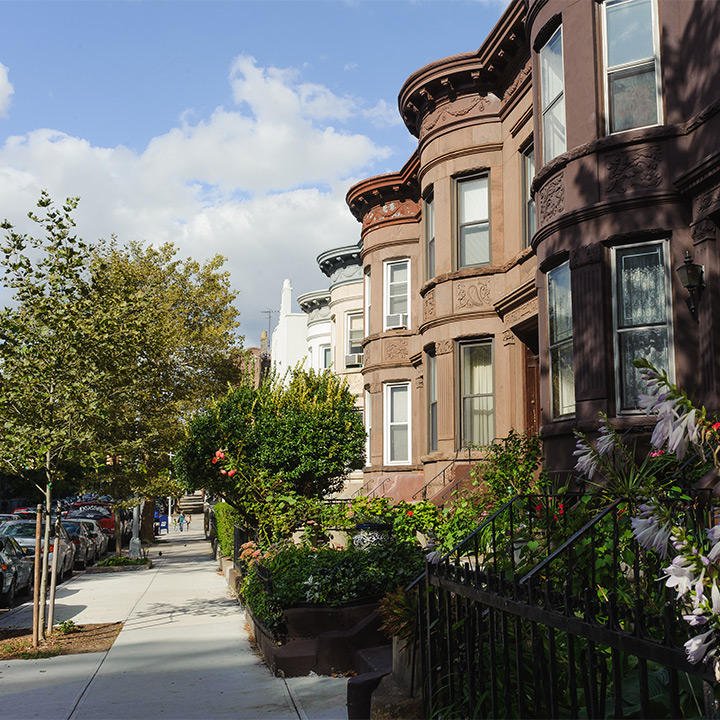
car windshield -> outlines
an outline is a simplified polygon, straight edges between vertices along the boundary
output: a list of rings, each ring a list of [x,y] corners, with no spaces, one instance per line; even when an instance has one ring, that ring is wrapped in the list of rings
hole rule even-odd
[[[10,536],[26,538],[30,538],[35,536],[35,523],[5,523],[2,527],[2,533]]]
[[[71,508],[68,513],[68,518],[82,518],[86,517],[92,519],[107,518],[111,517],[111,513],[109,509],[97,506],[93,507],[85,506],[86,507]]]
[[[81,527],[79,523],[69,522],[63,522],[62,524],[65,529],[70,533],[79,534],[81,531]]]

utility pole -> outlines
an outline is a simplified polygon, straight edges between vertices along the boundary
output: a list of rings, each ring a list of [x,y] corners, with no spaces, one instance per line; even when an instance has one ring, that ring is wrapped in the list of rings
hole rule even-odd
[[[279,310],[266,309],[260,312],[267,316],[268,324],[268,339],[271,335],[271,329],[272,315],[279,314]]]

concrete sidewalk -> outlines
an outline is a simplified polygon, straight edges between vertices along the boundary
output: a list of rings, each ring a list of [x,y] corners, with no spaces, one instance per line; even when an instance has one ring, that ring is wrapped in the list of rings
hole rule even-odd
[[[250,648],[242,611],[227,589],[197,522],[190,532],[167,535],[168,542],[155,546],[151,554],[155,567],[151,570],[101,575],[80,575],[58,588],[57,620],[72,619],[77,623],[125,620],[125,626],[109,652],[36,660],[0,662],[0,720],[35,718],[53,720],[143,719],[164,716],[174,719],[204,718],[344,720],[346,679],[313,677],[284,680],[273,676]],[[29,628],[31,607],[22,607],[0,617],[0,624]]]

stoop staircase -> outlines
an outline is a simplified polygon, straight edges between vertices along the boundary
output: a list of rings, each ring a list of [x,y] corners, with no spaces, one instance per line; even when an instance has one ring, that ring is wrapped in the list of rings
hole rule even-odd
[[[177,509],[182,512],[192,514],[203,514],[203,491],[196,491],[195,493],[183,495],[177,502]]]

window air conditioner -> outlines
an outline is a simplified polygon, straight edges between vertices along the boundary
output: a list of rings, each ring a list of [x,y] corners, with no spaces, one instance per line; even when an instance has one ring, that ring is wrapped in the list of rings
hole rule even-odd
[[[390,314],[386,316],[386,325],[387,329],[403,328],[407,328],[408,317],[407,313],[397,313],[395,314]]]
[[[347,354],[345,357],[345,364],[346,368],[353,367],[362,367],[363,363],[364,353],[354,353],[352,354]]]

